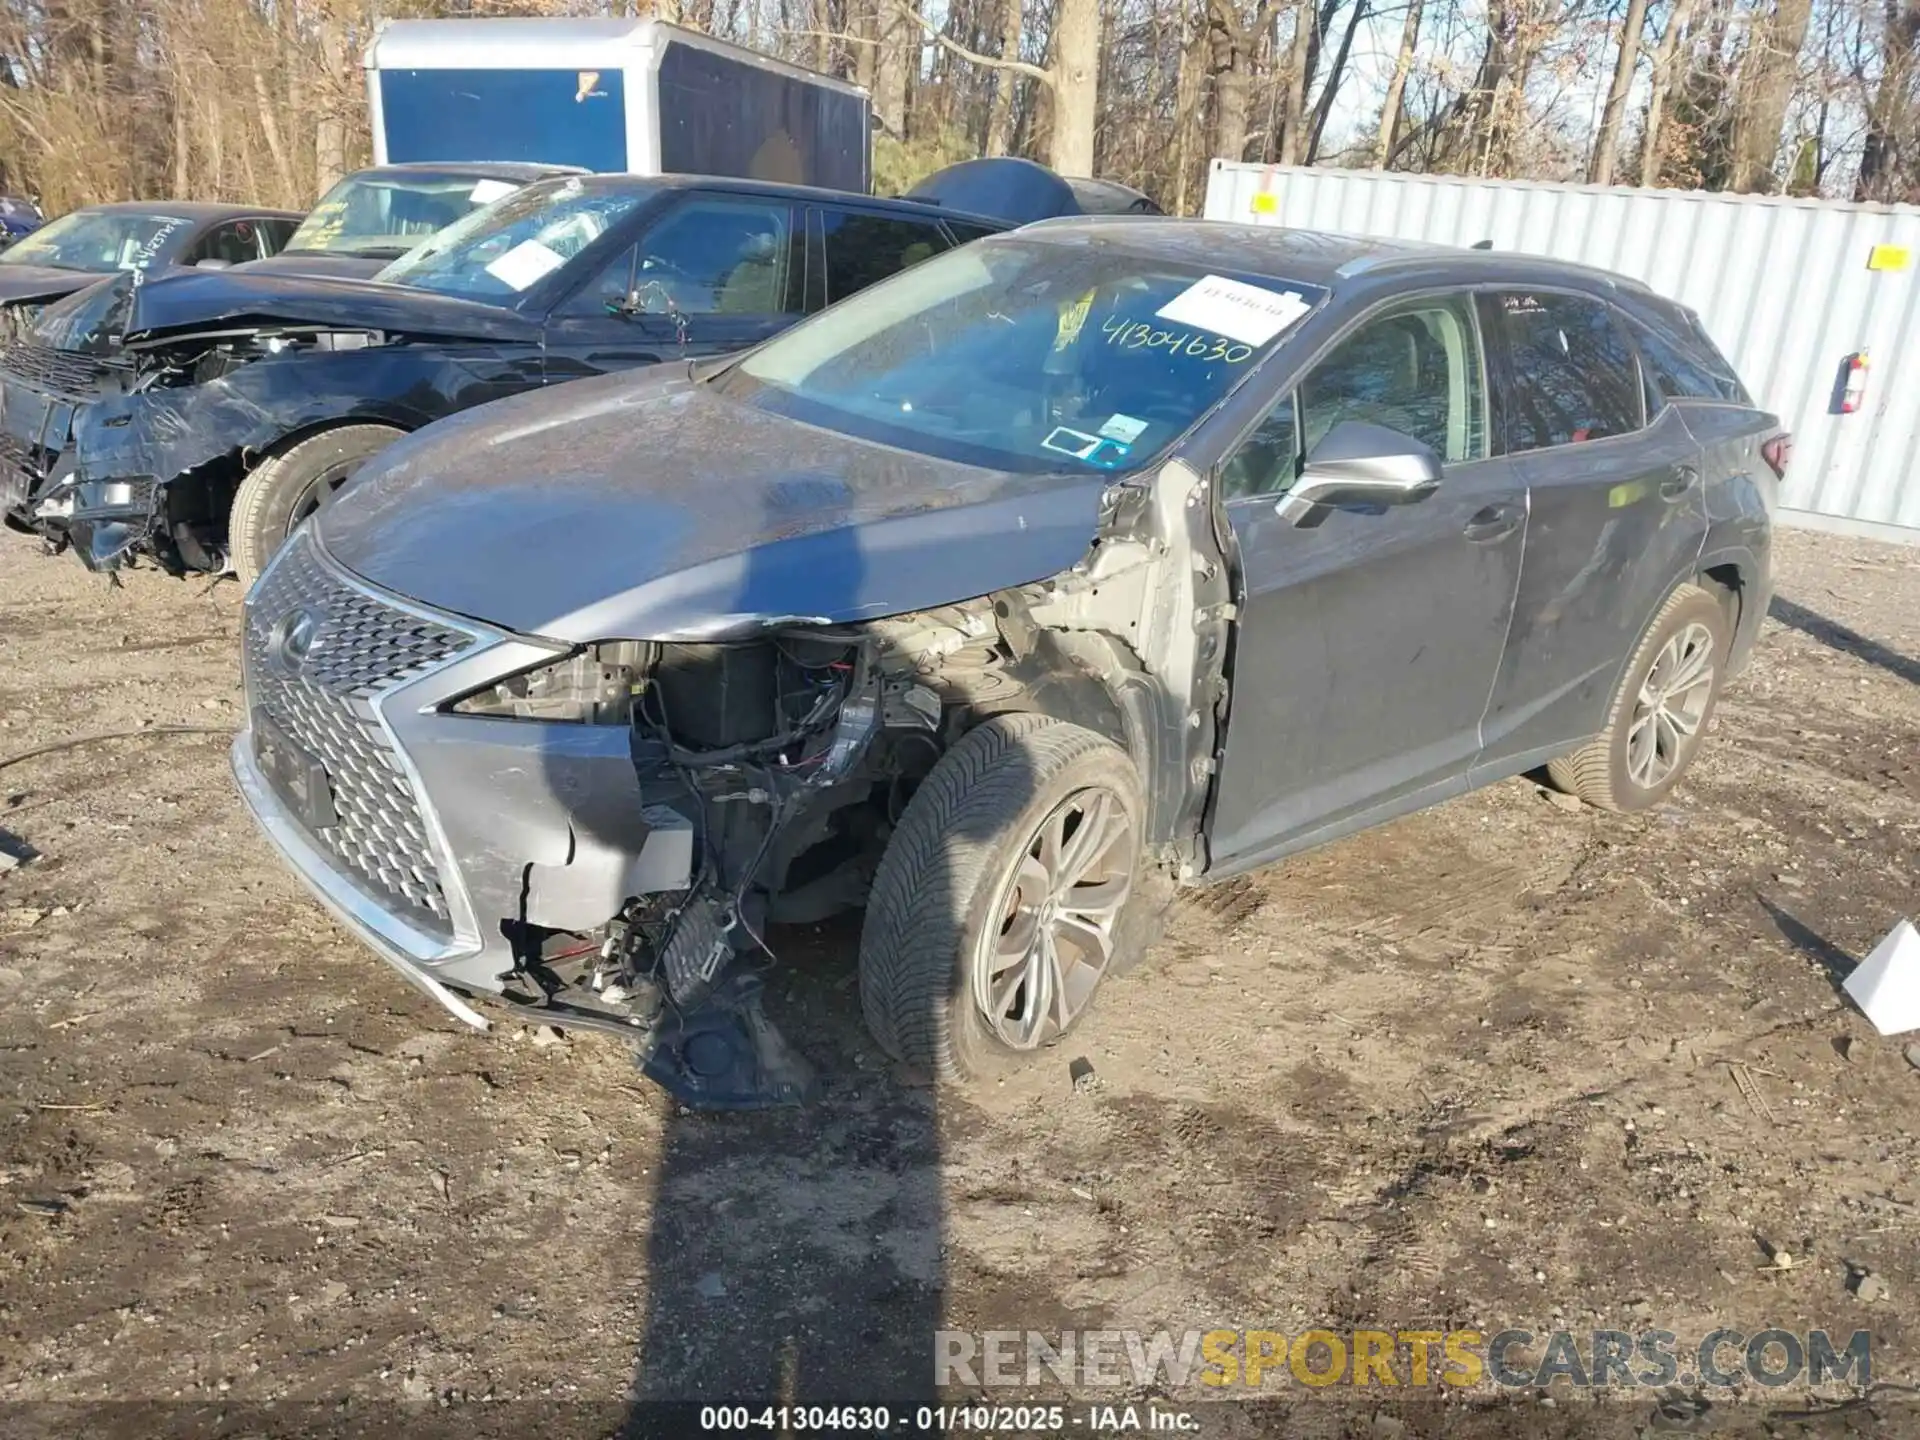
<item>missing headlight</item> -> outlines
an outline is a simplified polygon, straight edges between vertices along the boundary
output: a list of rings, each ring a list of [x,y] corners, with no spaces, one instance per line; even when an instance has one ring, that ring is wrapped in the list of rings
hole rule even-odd
[[[615,641],[591,645],[501,679],[454,702],[446,709],[456,714],[582,724],[629,725],[635,697],[644,686],[653,646],[645,641]]]

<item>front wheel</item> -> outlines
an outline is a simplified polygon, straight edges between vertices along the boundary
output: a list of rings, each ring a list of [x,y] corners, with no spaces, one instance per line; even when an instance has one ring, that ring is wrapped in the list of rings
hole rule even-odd
[[[319,433],[267,459],[248,474],[235,495],[230,514],[229,541],[234,567],[243,585],[249,588],[293,529],[330,501],[333,494],[366,460],[405,433],[388,425],[348,425]]]
[[[1624,673],[1603,733],[1576,752],[1549,763],[1549,777],[1557,787],[1601,809],[1624,811],[1644,810],[1665,798],[1695,758],[1711,717],[1729,648],[1727,618],[1721,605],[1703,589],[1690,584],[1678,587],[1649,625]]]
[[[1138,774],[1125,753],[1093,732],[1039,714],[990,718],[957,742],[916,790],[883,857],[869,899],[859,959],[860,991],[868,1028],[889,1055],[949,1081],[975,1077],[1017,1062],[1056,1042],[1083,1017],[1104,977],[1131,964],[1143,943],[1127,920],[1142,862],[1145,808]]]

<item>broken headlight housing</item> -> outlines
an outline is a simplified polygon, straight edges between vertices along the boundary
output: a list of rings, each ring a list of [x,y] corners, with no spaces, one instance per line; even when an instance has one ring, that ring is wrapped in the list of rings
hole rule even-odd
[[[449,713],[495,718],[525,719],[558,723],[628,725],[636,695],[644,688],[653,646],[643,641],[615,641],[586,646],[495,681],[446,706]]]

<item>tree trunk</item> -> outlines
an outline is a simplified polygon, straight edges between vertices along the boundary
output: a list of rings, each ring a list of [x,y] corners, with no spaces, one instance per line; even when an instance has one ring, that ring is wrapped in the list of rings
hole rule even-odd
[[[1174,142],[1172,214],[1187,215],[1194,157],[1200,139],[1202,118],[1201,93],[1205,70],[1206,29],[1203,24],[1189,28],[1183,38],[1175,90]]]
[[[1283,165],[1297,164],[1304,152],[1305,126],[1305,100],[1309,62],[1318,20],[1318,10],[1313,0],[1298,0],[1295,10],[1295,27],[1290,46],[1278,162]]]
[[[1204,22],[1214,89],[1213,155],[1233,162],[1245,159],[1251,97],[1251,43],[1237,9],[1237,0],[1208,0]]]
[[[1677,80],[1676,58],[1691,20],[1693,0],[1675,0],[1654,56],[1652,81],[1642,136],[1640,185],[1651,188],[1658,184],[1662,168],[1659,140],[1663,117]]]
[[[1389,160],[1399,124],[1406,83],[1412,67],[1422,13],[1422,0],[1411,0],[1404,24],[1394,70],[1390,78],[1380,117],[1374,152],[1373,169],[1384,169]]]
[[[1099,0],[1057,0],[1054,19],[1055,59],[1051,68],[1053,111],[1050,155],[1053,168],[1064,175],[1090,177],[1094,173],[1101,17]]]
[[[1021,77],[1011,71],[999,70],[993,75],[993,91],[990,99],[986,147],[988,156],[1003,156],[1010,153],[1017,88]],[[1000,59],[1018,60],[1023,26],[1023,0],[1001,0],[1000,14],[1001,32]]]
[[[1347,65],[1357,30],[1368,14],[1368,0],[1353,0],[1349,21],[1315,107],[1303,162],[1308,165],[1316,163],[1322,138]]]
[[[322,17],[319,31],[320,47],[325,67],[325,80],[320,90],[320,111],[315,133],[315,198],[324,193],[346,173],[348,160],[347,126],[340,111],[339,87],[343,84],[347,50],[345,30],[340,21],[330,13]]]
[[[1613,179],[1620,128],[1636,68],[1647,8],[1647,0],[1630,0],[1622,27],[1612,85],[1606,100],[1589,167],[1588,182],[1597,185],[1611,185]]]
[[[1804,41],[1811,10],[1810,0],[1779,0],[1770,18],[1754,27],[1742,62],[1736,91],[1732,146],[1731,190],[1743,193],[1767,192],[1775,186],[1774,163],[1780,147],[1785,119],[1797,76],[1797,60]]]
[[[1911,94],[1916,48],[1920,38],[1920,0],[1888,0],[1881,49],[1882,73],[1868,111],[1868,121],[1854,197],[1858,201],[1897,201],[1904,198],[1901,170],[1904,146],[1914,143],[1917,118]]]
[[[886,133],[904,141],[906,137],[909,77],[919,56],[919,29],[915,21],[887,0],[880,0],[874,13],[877,39],[873,91],[874,110]]]

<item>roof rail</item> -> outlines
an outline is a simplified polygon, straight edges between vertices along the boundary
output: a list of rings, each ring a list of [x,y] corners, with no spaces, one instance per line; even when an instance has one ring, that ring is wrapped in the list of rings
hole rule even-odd
[[[1431,263],[1442,259],[1457,262],[1471,258],[1477,262],[1498,260],[1503,263],[1537,261],[1605,283],[1613,287],[1654,292],[1644,281],[1576,261],[1559,260],[1551,256],[1494,252],[1489,242],[1482,241],[1464,249],[1438,245],[1396,252],[1375,253],[1358,257],[1343,264],[1335,272],[1339,278],[1347,279],[1396,267]]]

